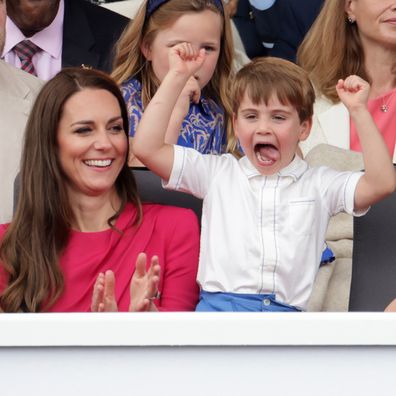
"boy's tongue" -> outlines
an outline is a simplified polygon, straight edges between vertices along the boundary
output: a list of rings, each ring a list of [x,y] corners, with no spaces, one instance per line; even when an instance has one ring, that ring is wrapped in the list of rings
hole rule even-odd
[[[257,155],[260,160],[265,161],[269,161],[274,162],[278,160],[280,155],[278,150],[275,146],[266,144],[264,145],[259,145],[256,149]]]

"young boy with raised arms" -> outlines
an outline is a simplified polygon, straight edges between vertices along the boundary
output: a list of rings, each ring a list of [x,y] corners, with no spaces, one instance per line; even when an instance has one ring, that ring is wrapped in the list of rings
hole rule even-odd
[[[239,158],[231,153],[222,155],[203,155],[192,149],[166,144],[164,138],[175,103],[186,82],[205,62],[204,50],[197,50],[186,42],[169,49],[169,71],[144,113],[134,140],[134,154],[149,168],[163,179],[165,187],[190,193],[203,199],[201,242],[198,280],[201,290],[197,311],[302,311],[306,309],[322,252],[329,218],[340,211],[362,216],[370,206],[395,190],[396,180],[389,152],[367,108],[369,84],[357,76],[350,76],[338,82],[337,91],[341,100],[348,109],[358,131],[364,158],[365,172],[341,172],[325,167],[311,167],[295,153],[299,142],[307,138],[310,132],[315,94],[307,74],[299,67],[285,60],[270,58],[257,59],[239,71],[233,84],[233,128],[245,155]]]

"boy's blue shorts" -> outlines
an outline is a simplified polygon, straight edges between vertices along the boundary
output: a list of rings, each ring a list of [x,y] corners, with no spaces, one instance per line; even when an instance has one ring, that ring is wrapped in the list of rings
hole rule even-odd
[[[211,292],[201,291],[200,296],[200,300],[196,308],[196,311],[201,312],[261,312],[300,312],[301,310],[293,306],[276,301],[274,294],[246,294],[217,292]]]

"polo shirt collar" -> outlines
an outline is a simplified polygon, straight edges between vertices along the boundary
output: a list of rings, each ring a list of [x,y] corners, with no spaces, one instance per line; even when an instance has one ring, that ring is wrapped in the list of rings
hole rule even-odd
[[[291,177],[295,182],[305,173],[308,168],[308,164],[296,154],[294,158],[288,166],[282,169],[276,174],[269,176],[270,177],[274,176],[287,177]],[[243,156],[239,161],[241,168],[247,177],[248,179],[259,176],[263,176],[253,165],[250,161],[247,156]]]

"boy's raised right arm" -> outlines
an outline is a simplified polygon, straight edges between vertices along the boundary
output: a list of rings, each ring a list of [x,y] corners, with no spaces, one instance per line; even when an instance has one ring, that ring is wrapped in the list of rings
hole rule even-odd
[[[390,194],[395,190],[396,184],[396,176],[390,155],[386,145],[367,107],[367,101],[369,93],[369,84],[358,76],[353,75],[343,80],[339,80],[336,89],[341,100],[348,109],[351,117],[355,124],[358,133],[363,155],[365,170],[364,174],[358,182],[355,193],[354,206],[354,211],[362,211]]]
[[[132,150],[138,159],[146,166],[164,180],[168,181],[172,170],[174,155],[173,145],[165,144],[165,136],[172,113],[181,92],[185,86],[187,81],[202,65],[204,61],[205,53],[203,49],[197,51],[188,43],[183,43],[170,48],[169,57],[169,71],[162,82],[156,93],[145,110],[134,137]]]

